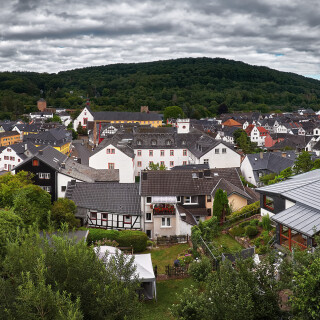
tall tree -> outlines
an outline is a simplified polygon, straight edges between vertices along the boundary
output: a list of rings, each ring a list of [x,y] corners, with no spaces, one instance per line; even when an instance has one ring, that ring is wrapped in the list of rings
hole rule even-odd
[[[302,151],[300,155],[297,158],[294,164],[294,171],[296,174],[301,173],[307,172],[311,170],[313,166],[313,162],[312,162],[310,153],[306,151]]]
[[[225,217],[231,212],[228,200],[227,193],[222,190],[220,188],[216,191],[213,204],[213,216],[216,216],[218,220],[220,223],[221,224],[225,221]]]
[[[167,119],[174,118],[172,119],[182,118],[184,117],[184,113],[181,107],[177,106],[170,106],[165,108],[163,113],[165,122]]]

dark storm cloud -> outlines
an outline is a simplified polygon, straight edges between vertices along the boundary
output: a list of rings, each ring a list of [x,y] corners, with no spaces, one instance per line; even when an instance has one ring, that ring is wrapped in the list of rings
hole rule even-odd
[[[182,57],[217,56],[238,60],[257,65],[264,65],[281,70],[311,75],[320,74],[319,46],[320,22],[319,16],[320,10],[318,1],[312,0],[307,1],[297,0],[175,0],[129,0],[15,0],[2,2],[2,18],[0,22],[0,54],[2,70],[28,70],[54,72],[62,70],[109,63],[149,61]]]

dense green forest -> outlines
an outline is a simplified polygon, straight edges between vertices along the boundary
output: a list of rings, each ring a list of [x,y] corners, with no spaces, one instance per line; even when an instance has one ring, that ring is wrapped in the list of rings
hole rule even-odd
[[[0,115],[3,119],[7,112],[13,116],[35,110],[36,101],[41,97],[45,98],[49,106],[57,107],[80,108],[85,104],[86,96],[90,98],[93,110],[123,110],[138,111],[142,105],[148,105],[150,109],[160,111],[169,106],[176,105],[181,107],[187,116],[196,118],[218,114],[220,105],[226,105],[229,111],[244,111],[259,110],[263,112],[267,112],[272,110],[291,111],[301,107],[311,107],[318,111],[320,104],[320,81],[289,73],[281,72],[264,67],[253,66],[240,62],[218,58],[183,58],[183,59],[131,64],[118,64],[65,71],[57,74],[26,72],[0,72]]]

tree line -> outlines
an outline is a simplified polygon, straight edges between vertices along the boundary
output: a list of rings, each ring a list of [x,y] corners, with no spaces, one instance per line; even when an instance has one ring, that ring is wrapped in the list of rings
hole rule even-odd
[[[185,58],[181,59],[133,64],[118,64],[65,71],[56,74],[25,72],[0,72],[0,118],[7,113],[13,116],[28,111],[33,110],[37,100],[41,97],[46,99],[49,105],[55,107],[80,108],[84,105],[86,98],[90,98],[92,107],[97,111],[103,110],[130,111],[140,111],[140,106],[147,105],[154,111],[161,111],[165,108],[173,105],[181,107],[187,117],[196,118],[212,116],[221,112],[221,105],[227,106],[228,111],[256,111],[267,112],[271,110],[291,111],[301,107],[312,107],[317,109],[320,102],[320,88],[319,81],[290,73],[281,72],[264,67],[253,66],[240,62],[218,58]]]

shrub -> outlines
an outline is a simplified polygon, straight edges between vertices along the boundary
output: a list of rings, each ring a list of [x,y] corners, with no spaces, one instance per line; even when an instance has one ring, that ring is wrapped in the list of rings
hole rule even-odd
[[[98,241],[102,241],[103,239],[114,240],[118,243],[120,247],[133,247],[134,252],[141,252],[145,250],[147,246],[148,237],[144,232],[140,231],[127,230],[119,231],[115,230],[95,229],[89,229],[89,233],[87,241],[88,241],[88,244],[92,244]]]
[[[250,222],[249,221],[245,221],[239,224],[239,226],[243,228],[244,228],[250,224]]]
[[[236,218],[243,215],[247,213],[252,213],[249,215],[253,215],[259,212],[260,206],[260,202],[258,201],[254,203],[246,206],[237,211],[234,212],[230,215],[226,217],[226,220],[236,220]]]
[[[259,221],[258,226],[262,228],[263,226],[261,221],[260,223]]]
[[[252,226],[250,225],[246,227],[245,230],[246,235],[251,238],[257,235],[258,233],[258,228],[256,226]]]
[[[266,215],[262,217],[262,226],[264,230],[270,231],[272,229],[271,222],[269,215]]]
[[[254,219],[250,221],[250,225],[253,226],[257,226],[259,224],[259,220],[258,219]]]
[[[241,236],[245,234],[245,229],[242,227],[238,225],[231,229],[230,230],[229,232],[234,236]]]
[[[211,262],[209,258],[205,256],[202,256],[201,260],[197,260],[191,263],[189,267],[189,273],[195,281],[200,282],[205,281],[207,277],[211,272],[212,270],[212,266]]]

